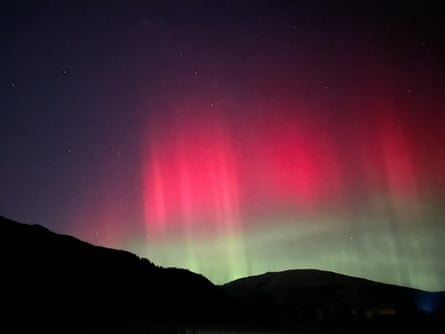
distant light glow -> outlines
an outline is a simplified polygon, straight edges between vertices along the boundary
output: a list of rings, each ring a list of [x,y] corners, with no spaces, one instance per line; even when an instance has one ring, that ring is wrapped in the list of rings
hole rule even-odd
[[[437,294],[433,293],[423,292],[424,293],[419,293],[417,297],[417,303],[419,310],[428,314],[433,314],[440,308],[441,304],[441,303],[445,302],[444,300],[444,296],[436,293]]]

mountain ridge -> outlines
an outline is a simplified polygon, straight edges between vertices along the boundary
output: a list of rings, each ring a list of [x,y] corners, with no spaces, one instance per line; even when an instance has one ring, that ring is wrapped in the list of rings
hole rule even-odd
[[[1,288],[5,298],[1,301],[4,319],[26,319],[36,321],[51,321],[55,319],[66,321],[133,321],[137,320],[160,321],[217,321],[221,316],[223,308],[228,307],[227,317],[232,320],[237,317],[230,309],[236,311],[237,305],[219,289],[203,276],[184,269],[159,267],[148,260],[126,251],[97,246],[82,241],[74,237],[55,233],[39,225],[29,225],[15,222],[0,216],[0,244],[1,264],[3,273]]]
[[[433,315],[439,317],[445,315],[445,292],[432,292],[374,281],[367,279],[316,269],[292,269],[278,272],[271,272],[238,279],[223,285],[223,289],[232,296],[255,303],[270,304],[281,310],[280,315],[288,320],[295,319],[303,321],[309,319],[320,321],[339,319],[351,321],[373,320],[416,319],[425,316]]]
[[[300,268],[298,269],[289,269],[277,271],[269,271],[262,273],[257,274],[244,277],[241,277],[220,285],[221,286],[225,286],[239,282],[249,279],[259,279],[264,278],[269,276],[293,274],[298,275],[300,279],[306,276],[312,279],[316,276],[325,276],[325,278],[330,278],[331,283],[333,278],[335,280],[342,279],[348,279],[352,282],[356,281],[357,282],[372,284],[378,284],[392,287],[397,288],[401,288],[432,293],[436,293],[445,292],[440,290],[434,291],[427,290],[391,283],[383,282],[363,277],[351,275],[333,271],[314,268]],[[318,284],[313,281],[305,285],[307,286],[314,285]]]
[[[54,233],[44,226],[18,223],[0,216],[0,263],[2,270],[0,289],[2,293],[0,319],[4,323],[100,323],[107,330],[119,324],[145,323],[143,332],[175,332],[179,329],[201,326],[208,328],[227,328],[296,330],[328,326],[365,328],[371,325],[386,326],[398,326],[407,322],[423,326],[430,323],[444,325],[439,320],[445,318],[445,292],[436,293],[382,283],[370,280],[317,269],[291,269],[279,272],[271,272],[238,279],[220,286],[215,285],[202,275],[180,268],[163,268],[146,259],[127,251],[97,246],[68,235]],[[163,329],[147,330],[154,324],[168,327]]]

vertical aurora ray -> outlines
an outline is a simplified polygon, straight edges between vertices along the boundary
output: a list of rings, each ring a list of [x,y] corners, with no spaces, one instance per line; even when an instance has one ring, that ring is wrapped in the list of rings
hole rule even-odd
[[[259,119],[252,110],[253,120],[245,130],[232,125],[223,111],[214,111],[208,114],[197,106],[194,113],[170,114],[164,126],[151,131],[144,167],[145,191],[146,255],[162,265],[182,266],[202,273],[219,283],[250,274],[293,268],[314,267],[396,283],[433,289],[441,285],[437,270],[432,267],[435,245],[429,245],[427,240],[437,240],[444,233],[438,224],[433,226],[436,236],[431,236],[431,230],[424,221],[428,215],[440,215],[441,209],[434,214],[423,201],[419,184],[426,182],[419,171],[419,160],[408,119],[388,103],[358,117],[354,115],[350,125],[341,129],[348,134],[346,147],[342,142],[339,130],[327,131],[318,123],[299,117],[299,109],[283,112],[277,108]]]
[[[194,119],[190,120],[180,119],[173,120],[174,125],[151,141],[155,143],[160,139],[163,143],[149,151],[145,169],[147,174],[145,190],[147,233],[148,243],[166,241],[173,239],[180,243],[186,259],[186,266],[201,272],[208,258],[199,251],[201,242],[197,242],[196,238],[215,238],[214,244],[215,254],[219,254],[219,265],[227,268],[229,277],[246,273],[241,226],[238,172],[233,151],[221,122],[212,116],[208,120]],[[200,131],[193,130],[195,122],[201,125]],[[216,241],[222,236],[228,239],[224,242]]]

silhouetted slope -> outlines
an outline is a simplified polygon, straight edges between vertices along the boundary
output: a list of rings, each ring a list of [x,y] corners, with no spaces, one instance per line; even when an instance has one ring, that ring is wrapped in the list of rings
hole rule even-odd
[[[196,321],[207,322],[226,320],[232,321],[236,315],[236,307],[229,298],[203,276],[181,269],[166,269],[158,267],[146,259],[142,259],[129,252],[94,246],[69,236],[55,234],[40,226],[20,224],[4,218],[0,217],[0,245],[1,263],[2,315],[4,320],[63,321],[117,321],[192,322]]]
[[[334,321],[341,329],[356,323],[361,330],[377,323],[384,329],[389,323],[398,327],[409,323],[441,325],[444,314],[444,293],[430,293],[317,270],[294,270],[260,275],[237,280],[220,287],[215,286],[203,276],[181,269],[159,267],[147,260],[125,251],[110,249],[89,244],[72,237],[56,234],[38,225],[25,225],[0,217],[1,299],[0,326],[5,324],[66,323],[72,324],[99,323],[100,332],[107,333],[118,324],[123,326],[121,332],[126,332],[136,324],[144,323],[139,332],[170,332],[186,328],[223,328],[297,330],[327,328],[319,326],[329,322],[329,329]],[[70,326],[71,333],[87,332],[82,328]],[[150,324],[162,324],[155,328]],[[32,324],[26,331],[36,327]]]
[[[243,299],[275,305],[280,311],[282,318],[290,321],[325,320],[348,320],[363,321],[383,319],[417,319],[428,316],[438,318],[444,316],[444,294],[427,292],[409,288],[374,282],[369,280],[342,275],[331,272],[316,270],[287,270],[289,271],[265,273],[261,275],[238,279],[223,286],[224,290],[231,295]]]

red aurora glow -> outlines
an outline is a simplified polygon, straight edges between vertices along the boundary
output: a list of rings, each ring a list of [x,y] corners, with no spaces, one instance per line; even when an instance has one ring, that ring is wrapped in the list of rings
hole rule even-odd
[[[339,195],[341,180],[333,149],[323,133],[310,135],[303,125],[296,127],[288,122],[277,122],[270,119],[264,124],[257,123],[253,129],[258,132],[251,142],[240,142],[236,140],[239,136],[230,129],[223,120],[215,113],[206,117],[197,117],[192,120],[176,119],[169,123],[168,127],[156,132],[155,137],[150,139],[151,149],[145,163],[145,211],[150,233],[156,234],[182,228],[219,231],[239,224],[240,218],[248,214],[258,216],[272,213],[278,210],[310,210],[318,207],[329,199],[332,200]],[[261,133],[262,128],[268,129]]]
[[[372,112],[373,118],[367,119],[366,114],[359,119],[352,119],[350,128],[345,127],[346,134],[341,141],[339,134],[328,132],[298,118],[298,110],[286,117],[275,117],[279,112],[261,118],[257,117],[248,129],[240,129],[230,123],[218,112],[196,112],[192,118],[185,119],[179,115],[169,117],[168,124],[150,133],[150,150],[146,157],[144,170],[145,214],[148,229],[151,236],[178,230],[216,232],[236,229],[256,217],[267,217],[282,212],[290,212],[307,214],[320,211],[327,207],[341,206],[348,201],[354,200],[355,195],[377,196],[384,193],[396,200],[405,199],[415,199],[417,178],[421,177],[415,165],[416,151],[409,141],[409,128],[395,108],[381,108],[379,113]]]
[[[150,223],[150,232],[155,233],[167,230],[174,230],[183,224],[188,225],[193,224],[195,228],[203,224],[208,227],[209,222],[216,224],[234,220],[239,211],[239,172],[235,154],[222,125],[215,120],[205,121],[196,119],[188,122],[180,120],[171,128],[158,138],[153,138],[150,156],[146,162],[145,190],[146,194],[146,218]],[[193,126],[200,121],[200,131],[193,131]]]

